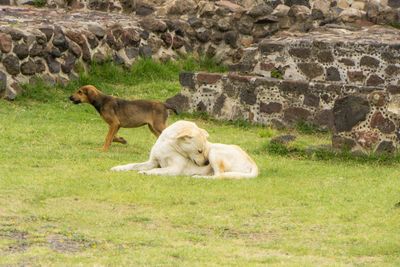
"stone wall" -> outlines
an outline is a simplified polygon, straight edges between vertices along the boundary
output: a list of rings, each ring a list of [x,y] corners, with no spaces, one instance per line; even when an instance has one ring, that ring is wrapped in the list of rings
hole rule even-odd
[[[400,119],[400,85],[394,85],[383,87],[341,84],[339,83],[324,83],[288,80],[231,74],[227,75],[202,73],[183,73],[179,76],[182,87],[182,92],[167,101],[181,110],[193,112],[205,112],[220,120],[232,120],[243,119],[251,122],[280,128],[290,126],[301,121],[312,123],[322,128],[333,130],[332,145],[337,148],[347,147],[355,151],[393,152],[400,144],[400,135],[399,131]]]
[[[241,8],[247,10],[259,5],[267,4],[275,8],[280,5],[279,12],[288,12],[290,7],[297,6],[294,13],[300,12],[302,19],[309,17],[313,19],[320,19],[324,17],[331,19],[337,16],[341,17],[345,20],[349,19],[353,20],[358,17],[364,17],[375,23],[384,23],[390,21],[398,20],[398,10],[400,3],[398,0],[241,0],[219,1],[195,0],[48,0],[43,2],[46,6],[54,8],[66,8],[90,10],[97,10],[111,12],[117,12],[132,13],[138,15],[148,15],[153,14],[159,16],[192,14],[204,11],[209,12],[219,3],[224,3],[236,9]],[[0,0],[0,5],[18,5],[35,4],[35,0]],[[259,8],[259,12],[263,10]]]
[[[32,77],[38,76],[50,83],[64,83],[77,76],[77,69],[86,67],[93,62],[101,63],[109,58],[118,64],[129,66],[139,57],[151,57],[162,61],[176,58],[189,53],[196,54],[210,53],[217,50],[221,52],[220,61],[232,62],[232,58],[237,58],[236,52],[239,46],[236,32],[230,31],[223,33],[216,39],[211,39],[214,30],[206,28],[201,20],[191,20],[171,19],[152,17],[134,17],[121,14],[90,11],[91,12],[68,12],[63,10],[38,9],[9,7],[0,9],[0,96],[9,99],[14,99],[21,90],[20,84],[29,82]]]
[[[260,42],[255,46],[243,49],[243,55],[240,61],[229,66],[232,72],[228,75],[197,73],[183,73],[180,78],[183,88],[181,93],[168,100],[182,110],[205,112],[219,119],[228,120],[242,119],[279,128],[290,127],[301,121],[311,123],[320,128],[330,129],[333,133],[332,144],[335,148],[349,147],[354,151],[371,152],[392,152],[400,146],[400,134],[399,130],[400,114],[400,31],[392,28],[373,26],[357,31],[351,28],[338,28],[329,25],[306,33],[281,32]]]
[[[311,53],[307,47],[316,45],[316,41],[307,42],[305,36],[292,41],[291,50],[276,51],[272,54],[261,49],[261,45],[268,46],[265,42],[279,43],[277,38],[258,43],[272,36],[279,38],[283,31],[297,37],[306,32],[308,36],[327,36],[327,30],[336,27],[340,31],[358,31],[359,36],[366,33],[362,25],[382,15],[380,12],[386,12],[384,17],[396,22],[399,17],[392,1],[377,3],[378,12],[373,13],[371,7],[362,7],[363,11],[352,15],[345,12],[343,1],[261,1],[189,1],[183,0],[165,1],[161,0],[143,1],[56,1],[55,7],[66,5],[67,9],[38,9],[22,7],[9,7],[0,9],[0,97],[13,99],[21,89],[19,84],[28,82],[33,76],[40,76],[50,83],[67,81],[77,75],[76,67],[85,67],[92,62],[101,62],[108,58],[119,64],[129,66],[140,56],[164,60],[173,59],[188,53],[197,55],[202,54],[212,57],[238,71],[248,70],[254,73],[268,76],[271,67],[284,72],[285,78],[318,80],[339,80],[345,82],[351,80],[355,84],[391,84],[396,83],[399,70],[396,57],[390,58],[396,52],[385,50],[386,44],[371,51],[358,51],[363,49],[363,44],[357,45],[326,47],[321,55]],[[341,73],[337,65],[356,64],[348,67],[349,71]],[[339,62],[343,53],[354,62]],[[278,63],[283,58],[289,60],[292,65]],[[369,54],[369,57],[357,58],[358,54]],[[376,33],[376,39],[380,38],[382,29]],[[329,52],[335,56],[332,63]],[[95,9],[109,12],[89,11]],[[385,64],[390,59],[395,63]],[[313,63],[316,59],[324,62]],[[399,39],[392,34],[393,40]],[[351,49],[357,49],[357,55]],[[129,5],[134,12],[129,12]],[[254,63],[254,58],[260,61]],[[121,13],[126,10],[129,14]]]
[[[377,26],[372,26],[359,31],[348,29],[325,28],[302,34],[280,33],[259,43],[257,47],[245,49],[241,62],[231,65],[231,69],[238,71],[269,77],[280,76],[284,79],[312,81],[323,81],[347,83],[354,85],[381,86],[400,84],[400,31],[396,29],[385,28]]]

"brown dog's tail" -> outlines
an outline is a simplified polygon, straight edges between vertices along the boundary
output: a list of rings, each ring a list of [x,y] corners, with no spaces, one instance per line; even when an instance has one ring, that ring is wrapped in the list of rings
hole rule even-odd
[[[177,116],[179,114],[176,108],[173,106],[167,103],[163,103],[166,108],[172,110]]]

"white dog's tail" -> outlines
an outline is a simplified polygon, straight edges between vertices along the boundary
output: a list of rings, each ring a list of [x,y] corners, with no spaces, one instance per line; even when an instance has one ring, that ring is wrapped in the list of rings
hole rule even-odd
[[[224,172],[219,174],[217,178],[219,177],[221,178],[225,178],[238,179],[247,178],[245,179],[253,178],[257,177],[259,172],[258,173],[258,168],[256,164],[254,163],[253,162],[250,172]]]

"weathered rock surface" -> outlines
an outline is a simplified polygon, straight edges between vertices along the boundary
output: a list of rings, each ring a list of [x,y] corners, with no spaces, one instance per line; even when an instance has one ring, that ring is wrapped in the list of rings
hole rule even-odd
[[[280,127],[294,125],[299,122],[307,122],[313,124],[322,129],[329,129],[333,132],[332,145],[336,148],[346,148],[361,151],[392,151],[389,142],[395,148],[399,146],[399,141],[396,134],[399,130],[399,120],[392,117],[394,110],[400,114],[400,95],[397,104],[393,104],[394,99],[400,92],[392,86],[390,90],[384,87],[370,87],[362,85],[350,85],[334,82],[313,82],[290,80],[281,80],[270,78],[232,74],[226,75],[207,73],[192,73],[186,72],[181,74],[180,81],[183,88],[181,93],[169,100],[180,110],[206,112],[219,119],[227,120],[244,119],[252,122]],[[376,111],[375,107],[381,108],[382,111]]]

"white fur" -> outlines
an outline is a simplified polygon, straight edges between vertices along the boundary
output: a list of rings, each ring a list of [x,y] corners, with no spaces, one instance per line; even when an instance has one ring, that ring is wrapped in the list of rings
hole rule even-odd
[[[204,152],[198,155],[194,155],[196,151],[200,149],[204,150],[204,148],[208,134],[205,130],[198,128],[195,123],[187,121],[178,121],[166,128],[161,134],[154,145],[151,150],[149,159],[147,162],[122,165],[111,168],[112,171],[123,171],[136,170],[143,174],[152,175],[168,175],[172,176],[181,175],[207,174],[209,171],[209,166],[200,167],[199,165],[204,165],[206,158]],[[196,144],[197,148],[192,144]],[[198,163],[197,166],[194,162]]]
[[[258,176],[258,168],[255,162],[251,159],[249,155],[239,147],[235,145],[230,145],[214,143],[208,143],[208,157],[211,168],[211,172],[206,175],[198,174],[194,176],[197,178],[211,178],[209,179],[224,178],[238,179],[245,178],[253,178]]]
[[[255,178],[258,174],[258,170],[257,166],[250,156],[239,147],[235,145],[230,145],[213,143],[207,142],[208,133],[204,130],[198,127],[195,123],[186,121],[178,121],[171,125],[163,131],[154,145],[151,150],[149,160],[146,162],[116,166],[111,169],[113,171],[121,171],[136,170],[143,174],[172,176],[181,175],[193,175],[197,178],[208,178],[212,179],[219,178],[231,178],[235,179],[246,178]],[[208,158],[210,165],[203,166]]]

